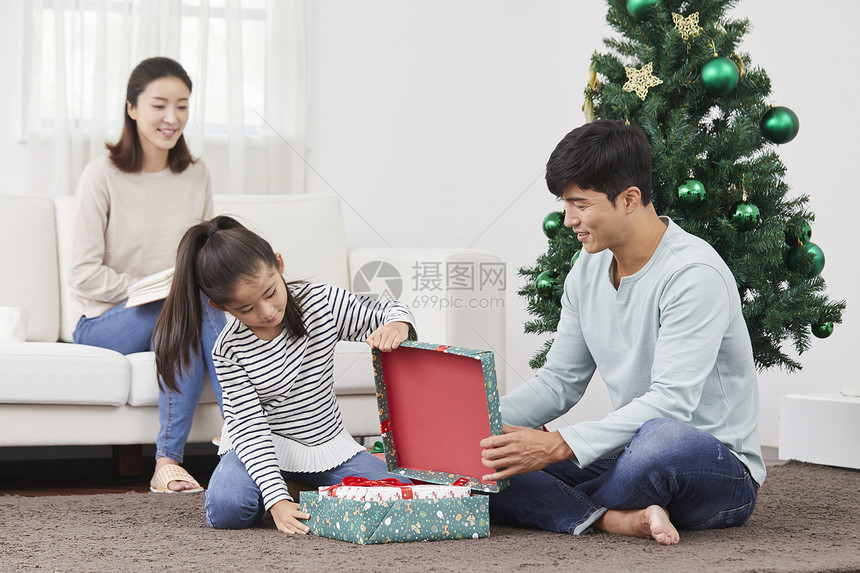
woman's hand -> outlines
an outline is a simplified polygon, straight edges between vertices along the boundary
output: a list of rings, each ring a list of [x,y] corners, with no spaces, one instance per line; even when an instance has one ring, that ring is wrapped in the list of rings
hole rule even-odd
[[[395,349],[408,337],[410,325],[405,322],[395,321],[379,327],[367,338],[366,342],[373,348],[379,348],[382,352],[387,352]]]
[[[287,500],[283,500],[276,503],[270,508],[270,512],[278,529],[282,532],[290,534],[307,534],[309,530],[308,526],[297,520],[302,519],[309,519],[310,515],[299,510],[298,504]]]

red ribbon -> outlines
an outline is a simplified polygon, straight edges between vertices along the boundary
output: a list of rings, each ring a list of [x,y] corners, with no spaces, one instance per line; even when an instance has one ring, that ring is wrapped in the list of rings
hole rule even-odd
[[[341,484],[334,485],[324,489],[323,491],[331,491],[333,496],[337,488],[344,486],[349,487],[400,487],[402,496],[402,499],[413,499],[413,493],[411,487],[406,485],[402,482],[394,478],[387,478],[380,480],[370,480],[362,477],[348,476],[342,480]]]

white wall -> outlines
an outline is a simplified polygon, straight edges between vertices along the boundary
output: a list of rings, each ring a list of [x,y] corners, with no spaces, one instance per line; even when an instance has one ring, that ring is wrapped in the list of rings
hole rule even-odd
[[[530,318],[516,292],[523,284],[515,270],[531,263],[547,246],[540,226],[545,215],[561,206],[546,190],[543,178],[544,166],[551,150],[570,129],[582,123],[582,89],[587,78],[590,55],[607,33],[602,2],[480,0],[467,2],[452,0],[413,2],[328,0],[314,3],[312,17],[312,74],[310,164],[321,176],[309,175],[310,190],[334,190],[356,209],[345,209],[350,242],[373,245],[474,247],[495,252],[507,262],[507,351],[503,357],[497,352],[497,367],[506,367],[506,388],[513,389],[532,376],[527,362],[544,338],[522,334],[522,324]],[[603,386],[595,385],[583,407],[564,417],[570,423],[588,417],[597,417],[609,407]]]
[[[523,283],[514,270],[533,263],[547,245],[539,227],[544,215],[559,207],[542,182],[543,165],[560,137],[585,121],[580,110],[590,55],[611,32],[605,24],[605,4],[599,0],[415,0],[407,3],[396,0],[317,0],[312,5],[311,55],[312,87],[310,128],[309,191],[334,191],[343,197],[350,245],[436,246],[473,247],[493,251],[508,262],[508,342],[505,356],[509,390],[532,375],[526,362],[541,343],[539,337],[521,334],[521,326],[529,317],[515,292]],[[855,268],[853,217],[860,211],[860,196],[853,191],[857,90],[860,83],[857,42],[853,28],[860,15],[860,4],[847,0],[830,0],[817,12],[800,0],[782,0],[777,14],[770,0],[745,0],[732,13],[751,18],[753,27],[742,47],[772,78],[776,103],[793,108],[801,120],[800,136],[778,150],[788,170],[786,179],[796,192],[809,194],[816,220],[812,239],[827,253],[826,276],[831,297],[849,300],[844,324],[828,340],[815,340],[812,349],[801,357],[805,367],[800,373],[766,372],[760,378],[762,404],[761,433],[765,445],[777,445],[778,396],[785,393],[838,391],[844,382],[860,383],[846,364],[852,350],[860,349],[860,327],[853,315],[853,295],[860,292],[860,274]],[[0,61],[4,85],[0,99],[7,120],[0,123],[0,167],[7,192],[24,185],[23,148],[19,145],[21,61],[14,55]],[[9,56],[22,53],[23,0],[0,3],[0,47]],[[608,406],[603,389],[596,385],[566,421],[600,417]]]
[[[760,376],[762,411],[760,425],[763,444],[776,445],[778,441],[778,396],[792,393],[838,392],[844,384],[860,384],[856,368],[851,366],[852,358],[860,347],[860,325],[856,308],[860,301],[860,272],[856,246],[857,218],[860,213],[860,194],[853,191],[858,168],[857,154],[860,149],[856,137],[860,123],[855,113],[860,85],[860,62],[855,25],[860,13],[860,4],[847,0],[825,2],[813,5],[796,0],[780,2],[778,14],[772,1],[756,0],[742,3],[735,12],[751,19],[752,27],[742,48],[770,75],[775,103],[793,108],[801,121],[798,139],[779,147],[779,153],[787,169],[786,180],[796,193],[809,195],[811,211],[816,215],[811,239],[825,251],[826,265],[822,275],[827,281],[830,298],[846,300],[848,307],[833,335],[825,340],[813,339],[812,349],[800,356],[804,369],[790,376],[778,371],[768,371]]]

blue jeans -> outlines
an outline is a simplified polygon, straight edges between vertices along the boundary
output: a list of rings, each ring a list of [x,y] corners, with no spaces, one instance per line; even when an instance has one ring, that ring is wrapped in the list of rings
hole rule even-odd
[[[261,492],[234,450],[224,453],[210,480],[205,495],[206,524],[219,529],[243,529],[262,523],[266,512]],[[411,483],[409,479],[388,473],[385,462],[366,451],[361,451],[338,466],[326,471],[313,473],[281,471],[285,480],[292,480],[307,486],[315,487],[339,484],[345,477],[353,476],[376,480],[394,478],[404,483]]]
[[[583,469],[568,460],[553,464],[539,471],[510,477],[511,485],[498,493],[490,495],[490,516],[499,523],[578,535],[585,532],[609,509],[642,509],[656,504],[666,509],[673,524],[681,529],[702,529],[740,526],[752,514],[759,485],[751,478],[745,465],[718,440],[709,434],[679,421],[655,418],[645,423],[634,435],[630,443],[620,455],[599,460]]]
[[[205,300],[200,299],[204,309],[201,336],[201,345],[189,371],[183,371],[177,380],[182,393],[159,391],[159,416],[160,428],[156,443],[156,458],[167,457],[181,463],[183,459],[184,449],[208,372],[218,405],[222,408],[222,390],[217,380],[211,354],[214,343],[226,323],[224,313],[211,307]],[[164,301],[157,301],[143,305],[126,308],[124,303],[116,306],[97,317],[91,318],[82,317],[75,330],[73,339],[75,343],[107,348],[126,355],[151,350],[153,334],[156,322]]]

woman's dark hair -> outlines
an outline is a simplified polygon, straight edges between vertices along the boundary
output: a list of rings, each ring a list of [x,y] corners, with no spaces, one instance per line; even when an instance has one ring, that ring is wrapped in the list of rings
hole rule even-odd
[[[239,282],[269,269],[278,269],[278,259],[267,241],[228,216],[219,216],[191,227],[184,235],[179,245],[172,286],[157,321],[154,336],[157,373],[164,388],[181,393],[176,380],[182,371],[188,371],[201,346],[201,329],[203,318],[201,294],[222,307],[229,303]],[[287,299],[284,321],[288,337],[294,340],[308,335],[302,316],[301,301],[291,294]]]
[[[643,205],[651,203],[652,179],[651,153],[646,135],[638,126],[629,124],[623,121],[597,120],[575,129],[564,137],[550,156],[546,168],[546,181],[550,192],[560,198],[571,183],[584,190],[591,190],[605,194],[613,204],[620,193],[632,185],[640,188]]]
[[[154,57],[142,61],[133,70],[128,80],[126,101],[136,108],[139,96],[151,82],[167,77],[174,77],[182,81],[191,92],[193,84],[187,73],[179,63],[167,57]],[[135,120],[130,117],[126,104],[124,114],[124,123],[122,133],[118,142],[114,144],[106,143],[112,161],[119,170],[129,173],[137,173],[141,171],[143,163],[143,153]],[[173,173],[182,173],[194,160],[182,134],[175,145],[168,153],[168,166]]]

